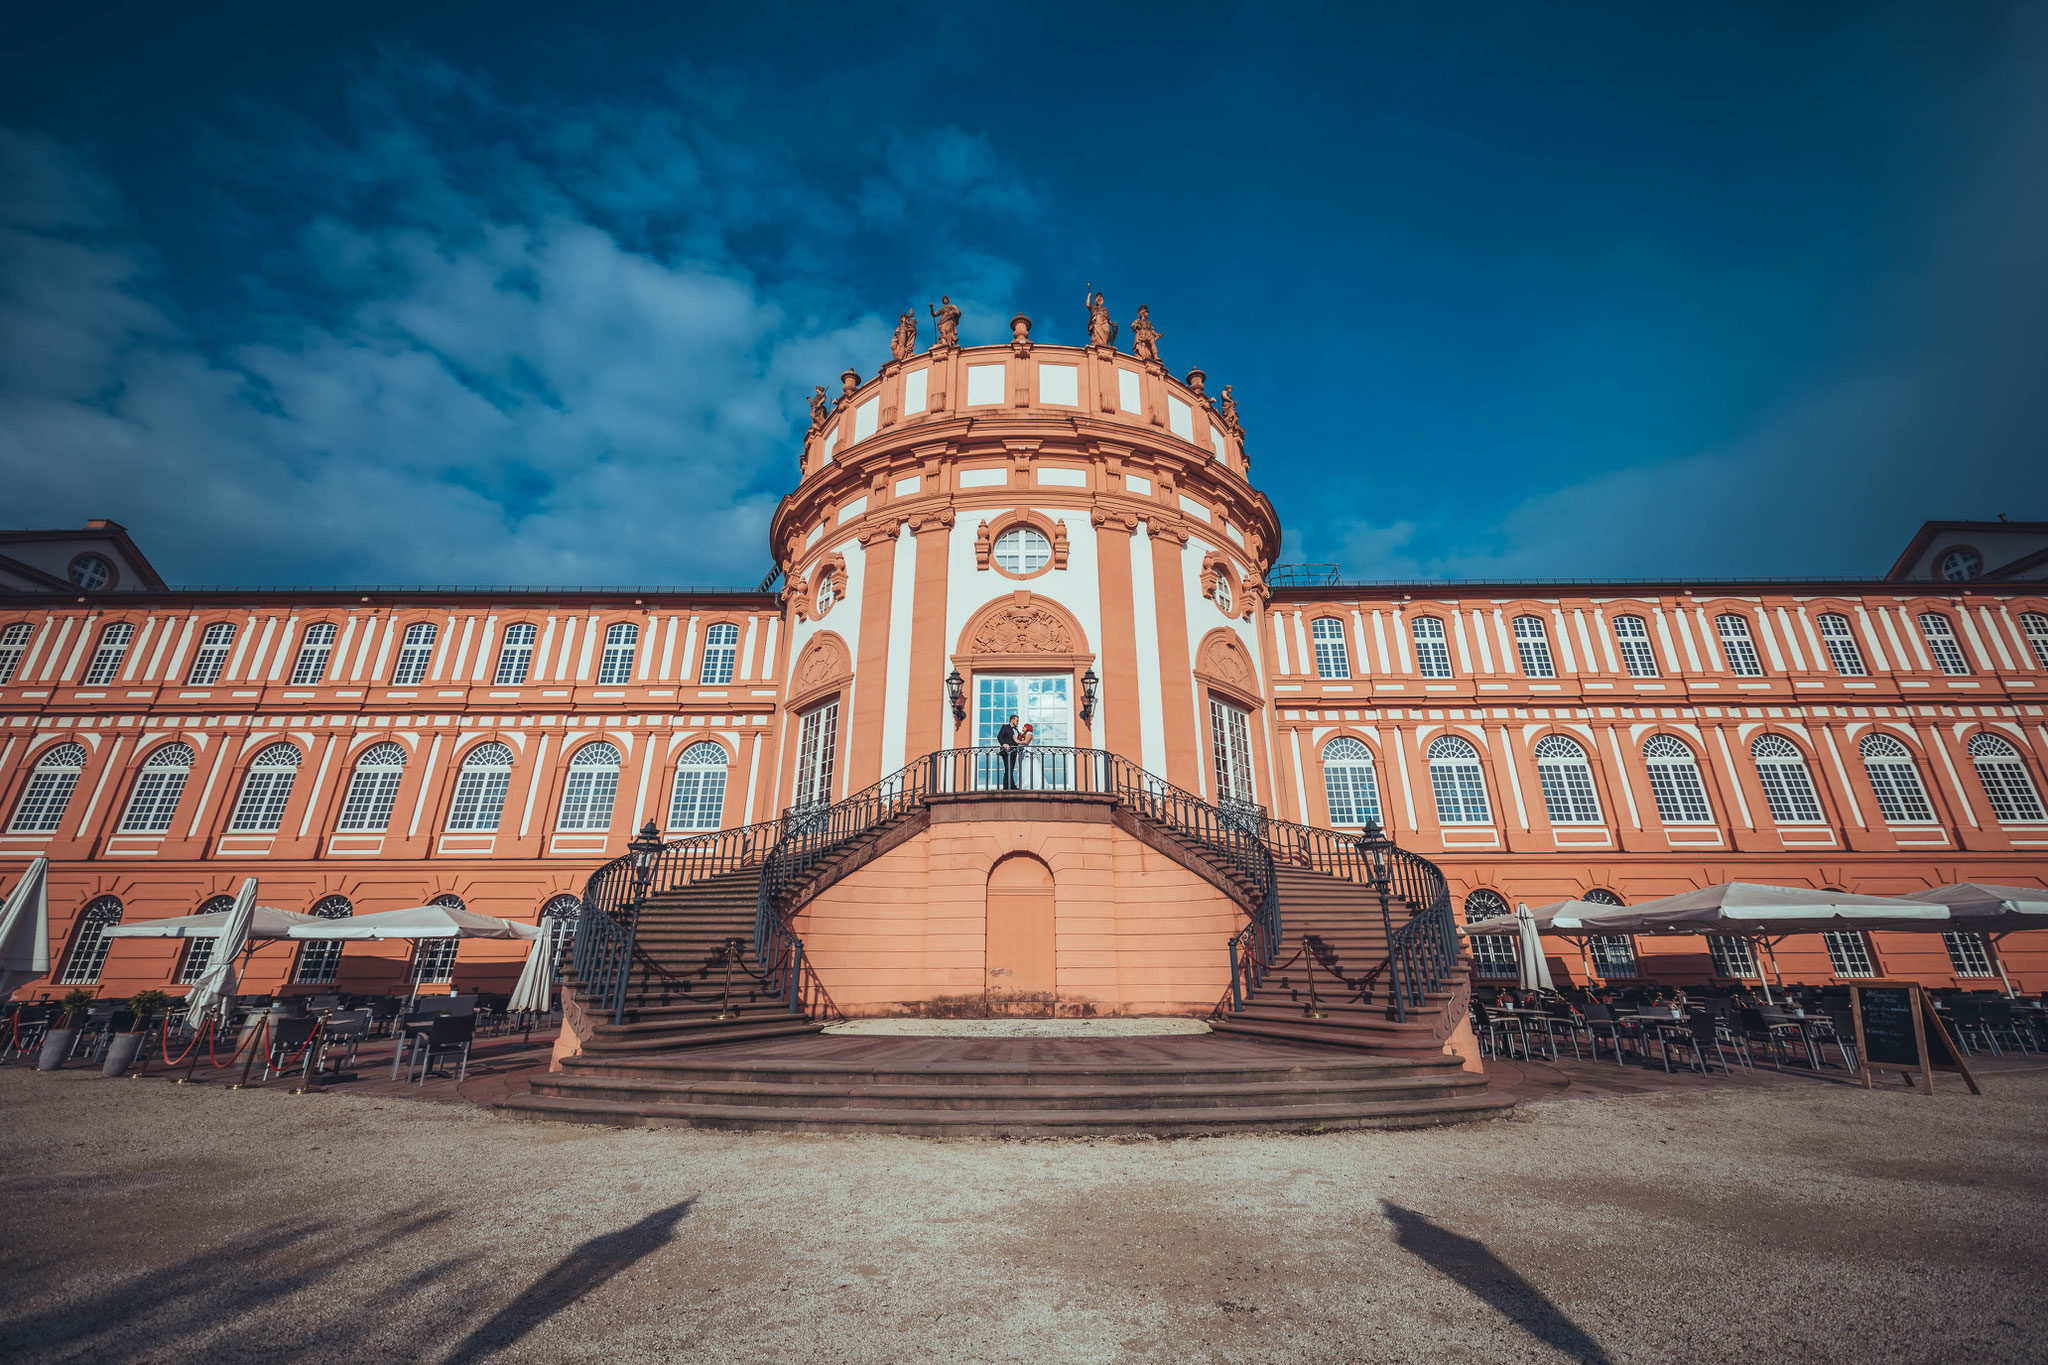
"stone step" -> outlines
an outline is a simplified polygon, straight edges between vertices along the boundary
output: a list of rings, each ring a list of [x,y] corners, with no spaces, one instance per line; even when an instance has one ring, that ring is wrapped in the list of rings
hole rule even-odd
[[[1362,1050],[1373,1056],[1387,1057],[1410,1056],[1420,1058],[1445,1056],[1442,1042],[1432,1037],[1430,1028],[1413,1024],[1391,1026],[1398,1029],[1419,1028],[1419,1032],[1388,1034],[1375,1030],[1330,1025],[1329,1021],[1276,1021],[1232,1015],[1210,1021],[1213,1030],[1219,1033],[1315,1046]]]
[[[598,1025],[592,1037],[586,1041],[583,1056],[656,1056],[682,1048],[714,1046],[736,1042],[786,1037],[819,1032],[822,1026],[784,1012],[772,1016],[748,1015],[722,1022],[707,1022],[693,1026],[669,1026],[650,1031],[635,1031],[632,1026]]]
[[[892,1085],[949,1084],[1020,1088],[1042,1085],[1156,1085],[1170,1082],[1248,1084],[1309,1080],[1337,1083],[1373,1079],[1413,1079],[1465,1074],[1456,1058],[1382,1059],[1353,1053],[1337,1055],[1285,1051],[1264,1061],[1203,1061],[1169,1069],[1156,1062],[1011,1060],[924,1061],[920,1062],[846,1061],[765,1055],[751,1048],[719,1053],[698,1053],[688,1057],[637,1059],[627,1063],[584,1057],[565,1059],[565,1071],[598,1076],[650,1078],[681,1082],[705,1080],[815,1085],[887,1084]]]

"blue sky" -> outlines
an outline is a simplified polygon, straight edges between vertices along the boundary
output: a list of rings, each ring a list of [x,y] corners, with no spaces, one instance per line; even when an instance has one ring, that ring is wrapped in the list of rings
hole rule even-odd
[[[5,525],[125,522],[174,583],[753,583],[767,567],[766,517],[791,480],[809,386],[879,363],[896,313],[949,293],[966,308],[963,340],[995,342],[1021,309],[1046,341],[1082,339],[1084,283],[1104,288],[1120,321],[1149,304],[1170,366],[1236,385],[1258,481],[1282,512],[1289,559],[1339,560],[1350,577],[1877,574],[1924,518],[2048,515],[2048,7],[2038,4],[883,7],[712,6],[358,3],[347,7],[59,5],[14,18],[0,54],[0,467]]]

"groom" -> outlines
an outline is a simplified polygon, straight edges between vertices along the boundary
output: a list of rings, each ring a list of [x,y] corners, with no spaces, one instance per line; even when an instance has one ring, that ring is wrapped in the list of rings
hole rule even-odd
[[[1019,715],[1012,713],[998,730],[996,740],[1001,749],[1000,758],[1003,776],[1002,787],[1006,790],[1018,789],[1017,769],[1023,747],[1029,740],[1019,734],[1018,725]]]

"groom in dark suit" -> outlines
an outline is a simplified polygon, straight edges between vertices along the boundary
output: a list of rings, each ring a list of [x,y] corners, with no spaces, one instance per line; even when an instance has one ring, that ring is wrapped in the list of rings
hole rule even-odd
[[[1019,789],[1016,775],[1023,742],[1017,729],[1018,715],[1012,713],[997,732],[996,739],[1001,749],[1000,758],[1003,776],[1002,787],[1007,790]]]

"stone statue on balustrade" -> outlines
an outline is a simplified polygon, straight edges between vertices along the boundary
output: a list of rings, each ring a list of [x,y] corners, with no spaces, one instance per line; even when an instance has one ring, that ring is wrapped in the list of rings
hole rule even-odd
[[[1233,434],[1241,436],[1243,430],[1238,417],[1237,407],[1232,392],[1234,386],[1226,384],[1223,388],[1217,404],[1220,419],[1227,430]]]
[[[1149,317],[1149,307],[1141,305],[1136,317],[1131,325],[1133,356],[1141,361],[1160,363],[1158,343],[1163,337],[1154,327]]]
[[[825,388],[821,385],[815,387],[813,395],[809,399],[811,411],[811,432],[815,433],[823,429],[828,419],[830,407]]]
[[[906,310],[900,317],[892,338],[891,348],[893,359],[899,362],[905,361],[915,354],[918,327],[913,310]]]
[[[936,332],[935,347],[958,347],[958,330],[962,311],[950,302],[949,296],[942,296],[940,304],[928,309],[936,321]]]
[[[1113,348],[1119,328],[1110,316],[1103,293],[1095,292],[1086,297],[1089,312],[1088,335],[1090,346]]]

